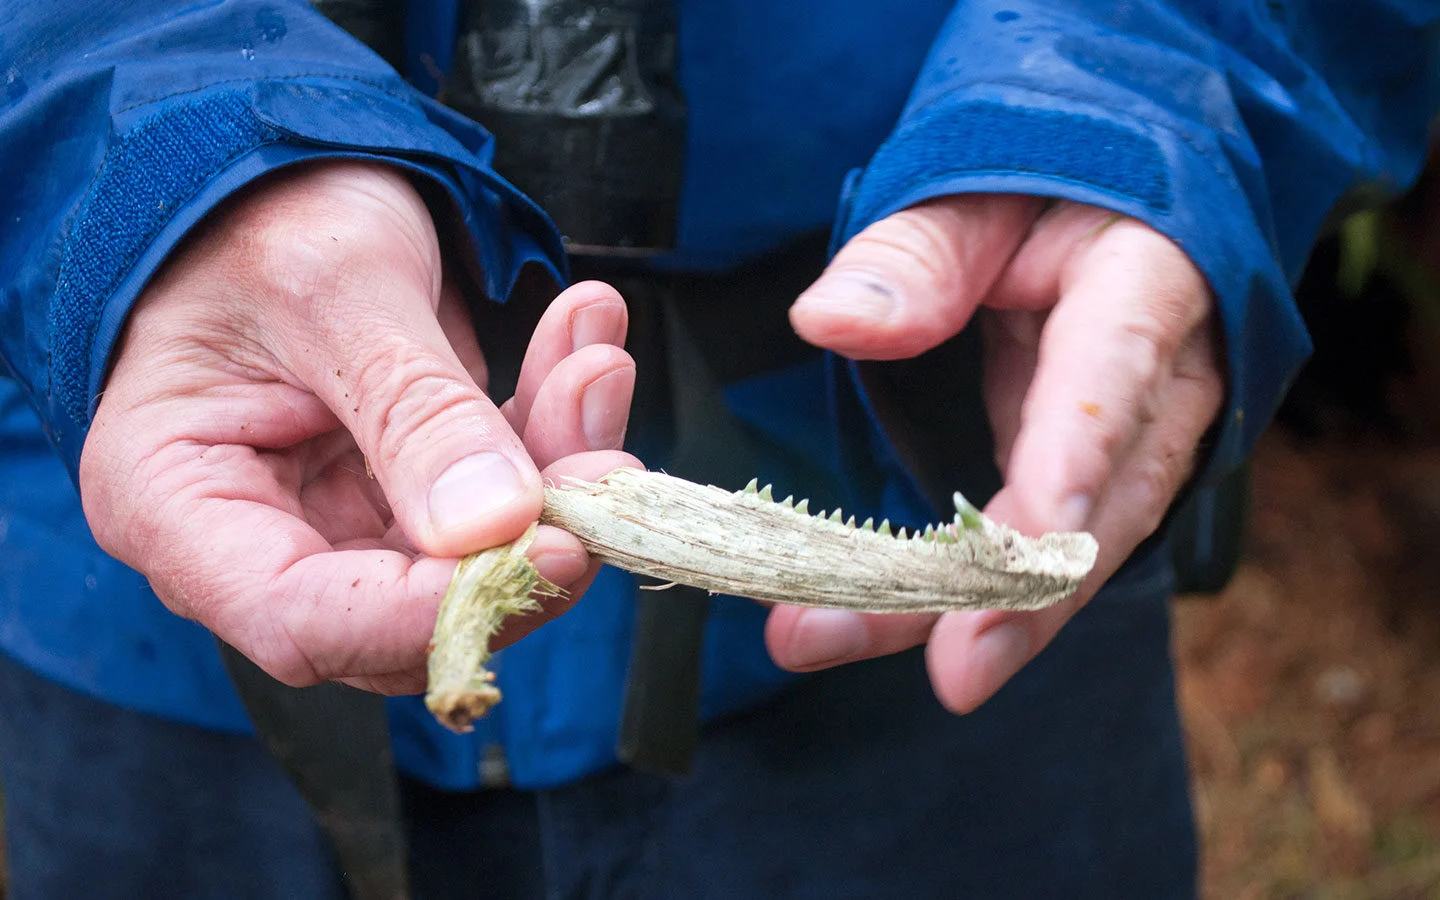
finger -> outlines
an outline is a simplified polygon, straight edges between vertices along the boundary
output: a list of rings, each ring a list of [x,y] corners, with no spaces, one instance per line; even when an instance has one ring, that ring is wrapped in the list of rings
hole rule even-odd
[[[575,570],[575,557],[569,553],[552,554],[546,545],[553,542],[553,534],[564,534],[557,530],[542,526],[538,531],[530,553],[543,552],[544,556],[534,561],[542,576],[554,580],[588,584],[600,567],[598,562],[590,562],[583,569]],[[584,589],[580,588],[574,592],[555,597],[542,597],[543,611],[509,618],[499,633],[492,638],[490,646],[493,652],[513,643],[569,609]],[[337,680],[353,687],[390,696],[421,694],[428,688],[428,669],[422,664],[401,672],[345,677]]]
[[[552,621],[569,610],[584,592],[600,569],[601,563],[592,560],[573,536],[551,526],[539,526],[528,554],[540,576],[563,589],[559,595],[536,596],[541,608],[534,612],[509,617],[490,641],[490,652],[495,652],[523,638],[540,626]],[[416,694],[425,691],[428,681],[428,672],[424,666],[416,666],[403,672],[345,677],[337,680],[361,689],[388,695]]]
[[[402,267],[392,271],[352,260],[353,277],[336,282],[335,294],[272,332],[282,363],[331,408],[355,439],[398,522],[414,544],[428,555],[451,557],[512,539],[538,517],[541,500],[540,474],[507,422],[470,376],[442,328],[436,312],[440,288]]]
[[[462,294],[453,281],[447,280],[443,283],[436,313],[442,331],[471,379],[482,392],[488,390],[489,372],[475,332],[474,325]]]
[[[1053,306],[1067,281],[1074,278],[1076,269],[1085,265],[1084,250],[1093,245],[1118,224],[1132,229],[1145,227],[1134,220],[1103,208],[1065,201],[1050,204],[1033,223],[1024,242],[997,280],[987,303],[996,308],[1025,309],[1046,309]]]
[[[623,300],[615,289],[601,282],[587,281],[573,286],[561,293],[550,305],[542,316],[531,338],[518,378],[514,397],[507,401],[507,412],[517,433],[525,432],[536,396],[552,370],[565,358],[584,347],[600,344],[623,348],[628,326],[628,314]]]
[[[1161,401],[1166,414],[1143,432],[1134,449],[1121,464],[1087,526],[1102,544],[1097,570],[1107,575],[1119,567],[1138,544],[1153,533],[1169,511],[1179,491],[1195,472],[1199,444],[1219,411],[1224,395],[1224,383],[1215,361],[1214,335],[1202,328],[1184,345]]]
[[[1050,312],[1059,299],[1067,279],[1074,279],[1074,268],[1088,261],[1084,250],[1115,225],[1134,222],[1103,208],[1061,201],[1048,207],[1033,224],[1026,240],[997,281],[986,302],[988,308],[982,318],[985,352],[984,390],[987,413],[994,435],[996,460],[1002,475],[1006,475],[1021,421],[1021,412],[1039,361],[1040,339]]]
[[[418,621],[410,627],[405,615],[396,615],[397,634],[389,636],[389,649],[377,633],[383,629],[383,598],[380,602],[380,624],[371,624],[359,618],[360,596],[369,585],[361,578],[336,600],[320,596],[320,607],[308,614],[308,603],[285,617],[281,627],[295,644],[276,653],[263,646],[252,650],[259,665],[289,684],[311,684],[323,678],[386,694],[414,694],[425,689],[426,675],[422,665],[417,665],[430,641],[441,599],[454,573],[455,560],[421,559],[409,564],[409,593],[420,592]],[[600,567],[575,537],[557,528],[541,525],[527,553],[540,575],[563,590],[563,595],[542,597],[539,611],[508,619],[491,641],[491,652],[507,647],[570,609],[589,587]],[[306,577],[321,588],[342,581],[330,570],[341,565],[347,572],[386,572],[386,564],[401,564],[394,553],[319,553],[291,566],[287,579]],[[592,482],[620,467],[639,467],[639,460],[620,451],[573,455],[543,472],[548,481],[568,477]],[[248,646],[248,636],[240,633],[238,648]],[[345,620],[349,630],[336,628],[336,618]],[[376,579],[376,592],[384,592],[383,579]],[[344,602],[344,616],[337,610],[337,602]],[[356,647],[365,648],[362,655],[352,651]],[[280,579],[275,585],[286,586],[288,580]],[[394,668],[409,662],[409,668]]]
[[[1039,360],[1039,341],[1049,310],[986,309],[980,316],[984,348],[983,396],[994,440],[995,462],[1003,478],[1008,474],[1011,452],[1020,429],[1021,411]]]
[[[367,472],[363,456],[343,432],[337,432],[349,442],[348,450],[330,455],[322,464],[307,464],[303,482],[295,488],[299,496],[304,518],[332,545],[362,539],[381,540],[392,526],[393,520],[387,503],[373,478]]]
[[[1050,642],[1066,622],[1089,600],[1161,522],[1177,493],[1194,471],[1196,447],[1223,401],[1223,383],[1213,364],[1213,346],[1208,335],[1197,331],[1197,338],[1186,346],[1162,400],[1168,415],[1144,431],[1085,526],[1095,536],[1100,548],[1095,567],[1074,596],[1051,608],[1031,613],[990,612],[943,615],[933,630],[927,650],[927,664],[936,695],[949,710],[964,714],[978,708]],[[1015,489],[1006,487],[987,507],[986,514],[1013,525],[1029,514],[1025,505],[1017,500]]]
[[[540,611],[509,619],[491,643],[492,651],[507,646],[568,611],[583,595],[601,568],[599,561],[591,559],[577,538],[563,530],[541,525],[528,555],[542,576],[563,589],[564,593],[557,597],[543,598]],[[543,475],[548,484],[568,477],[593,482],[616,469],[626,467],[643,468],[638,459],[618,450],[574,454],[546,468]]]
[[[768,615],[765,632],[766,645],[773,661],[782,668],[797,672],[815,671],[847,663],[896,653],[925,642],[937,618],[934,614],[906,614],[872,615],[845,610],[804,608],[777,604]]]
[[[1212,301],[1202,276],[1175,245],[1137,222],[1113,225],[1083,251],[1080,262],[1061,266],[1065,271],[1058,283],[1060,298],[1044,325],[1034,378],[1024,402],[1020,425],[1008,462],[1007,483],[1014,486],[1026,525],[1041,530],[1075,530],[1085,522],[1113,476],[1116,464],[1128,454],[1142,427],[1166,411],[1157,400],[1172,372],[1181,345],[1211,315]]]
[[[975,194],[944,197],[915,206],[876,222],[848,241],[818,280],[801,295],[789,313],[796,332],[806,341],[856,359],[895,359],[915,356],[951,338],[964,327],[1018,247],[1045,201],[1032,196]]]
[[[634,363],[624,350],[609,344],[594,344],[580,349],[557,364],[536,393],[524,435],[525,445],[538,465],[544,466],[576,452],[620,449],[624,439],[636,374]]]

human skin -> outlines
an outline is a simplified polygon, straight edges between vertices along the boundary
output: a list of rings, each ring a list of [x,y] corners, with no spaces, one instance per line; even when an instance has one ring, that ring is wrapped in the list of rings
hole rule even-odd
[[[775,607],[767,621],[767,646],[778,665],[806,672],[899,651],[925,642],[931,684],[943,705],[958,714],[975,710],[1041,650],[1158,525],[1193,471],[1199,442],[1220,408],[1225,390],[1214,303],[1206,281],[1178,246],[1138,221],[1082,204],[1011,195],[958,195],[931,201],[882,219],[852,239],[790,310],[790,320],[801,338],[856,360],[891,360],[919,355],[975,323],[985,336],[984,394],[1004,483],[984,512],[1026,534],[1087,529],[1100,543],[1097,565],[1074,597],[1044,611],[875,616],[846,611]]]
[[[423,691],[426,646],[458,556],[514,539],[540,516],[543,477],[594,477],[637,460],[620,452],[636,369],[623,347],[627,321],[624,303],[611,287],[592,282],[571,287],[550,305],[531,338],[514,397],[501,411],[485,396],[486,367],[458,288],[447,275],[429,210],[405,176],[383,165],[321,162],[273,174],[209,216],[150,283],[133,309],[82,455],[79,481],[87,519],[102,548],[143,573],[170,610],[203,624],[287,685],[337,680],[385,694]],[[529,554],[544,577],[568,590],[568,597],[506,627],[494,646],[503,646],[564,611],[599,569],[572,535],[543,526]]]

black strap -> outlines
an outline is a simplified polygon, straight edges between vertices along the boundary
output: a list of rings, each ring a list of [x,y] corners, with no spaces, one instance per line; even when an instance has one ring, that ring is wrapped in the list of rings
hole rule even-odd
[[[663,446],[659,456],[646,459],[669,473],[703,483],[738,486],[757,476],[760,438],[740,424],[725,406],[722,391],[725,384],[818,357],[819,351],[799,341],[788,324],[787,308],[824,265],[825,237],[817,233],[745,266],[717,274],[640,273],[622,263],[581,257],[574,260],[578,277],[597,277],[615,284],[628,301],[631,323],[629,347],[640,371],[633,408],[631,433],[647,456]],[[639,590],[617,750],[618,759],[641,769],[677,776],[688,771],[698,744],[702,644],[709,599],[705,591],[679,586],[660,591]],[[806,484],[817,485],[824,479],[808,469],[808,462],[795,459],[789,467]],[[785,452],[772,446],[765,457],[774,459]]]
[[[332,682],[298,690],[279,683],[229,645],[217,640],[224,663],[259,736],[313,810],[334,851],[352,900],[404,900],[408,897],[405,840],[401,826],[399,792],[392,757],[384,697]]]
[[[616,749],[618,760],[640,769],[666,775],[683,775],[690,770],[698,744],[701,676],[701,651],[710,598],[704,590],[678,584],[660,596],[642,590],[636,600],[633,643],[626,680],[622,715]]]
[[[710,599],[705,591],[681,585],[662,591],[638,591],[634,631],[617,751],[620,761],[647,770],[676,775],[688,772],[698,743],[702,640]],[[724,405],[720,385],[676,309],[673,282],[646,280],[625,285],[632,312],[650,320],[650,331],[663,334],[673,450],[667,455],[665,470],[676,476],[721,484],[742,483],[749,478],[754,464],[749,442]]]

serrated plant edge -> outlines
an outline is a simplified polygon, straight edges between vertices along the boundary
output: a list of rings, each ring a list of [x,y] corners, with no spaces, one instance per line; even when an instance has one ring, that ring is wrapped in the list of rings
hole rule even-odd
[[[1052,533],[1033,539],[992,521],[955,493],[955,519],[908,534],[869,519],[860,524],[840,510],[810,514],[808,501],[774,500],[772,487],[752,483],[738,492],[700,485],[658,472],[619,468],[593,483],[572,481],[547,486],[541,521],[573,533],[594,557],[629,571],[712,591],[780,603],[881,613],[993,609],[1030,610],[1044,608],[1072,595],[1094,564],[1098,548],[1093,536],[1083,533]]]

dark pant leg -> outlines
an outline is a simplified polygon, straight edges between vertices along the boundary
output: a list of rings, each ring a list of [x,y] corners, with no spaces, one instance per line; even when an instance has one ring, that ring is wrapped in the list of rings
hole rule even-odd
[[[196,898],[341,898],[345,894],[326,844],[306,806],[274,761],[249,737],[217,733],[114,707],[59,686],[0,655],[0,774],[11,896],[16,900],[62,898],[176,900]]]
[[[919,652],[836,670],[810,679],[768,706],[708,727],[695,771],[686,780],[670,781],[618,770],[539,796],[549,898],[769,898],[951,900],[955,898],[1187,898],[1195,894],[1195,843],[1182,742],[1174,701],[1165,599],[1172,583],[1159,563],[1139,567],[1096,599],[1041,657],[976,714],[961,718],[946,713],[932,697]]]
[[[501,790],[448,795],[407,781],[404,790],[417,900],[481,897],[632,900],[763,898],[767,900],[1042,898],[1189,898],[1195,896],[1195,846],[1182,741],[1174,702],[1166,604],[1172,581],[1158,557],[1110,586],[1067,628],[1050,648],[976,715],[950,716],[932,697],[919,651],[808,677],[769,705],[707,726],[693,774],[671,780],[617,768],[568,787],[534,793]]]
[[[476,897],[497,900],[538,900],[545,897],[541,846],[535,794],[503,788],[460,793],[444,792],[407,778],[401,778],[401,796],[410,847],[410,876],[414,900],[469,900]]]

